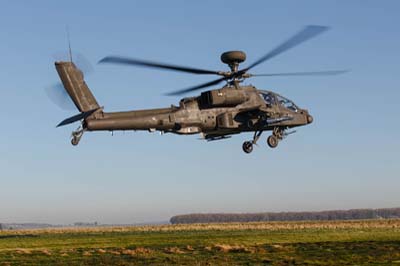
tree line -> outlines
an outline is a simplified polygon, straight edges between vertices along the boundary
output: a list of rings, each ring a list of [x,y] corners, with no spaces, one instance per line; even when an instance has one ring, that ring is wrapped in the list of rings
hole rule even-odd
[[[346,220],[369,219],[379,219],[400,218],[400,208],[383,208],[381,209],[361,209],[341,210],[306,212],[276,212],[254,213],[199,213],[173,216],[169,221],[173,224],[204,223],[215,223],[238,222],[252,222],[275,221],[291,221],[314,220]]]

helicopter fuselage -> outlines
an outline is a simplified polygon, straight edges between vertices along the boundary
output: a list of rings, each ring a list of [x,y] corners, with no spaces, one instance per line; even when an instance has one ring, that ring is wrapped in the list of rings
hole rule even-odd
[[[183,98],[179,103],[179,107],[173,106],[166,108],[119,112],[100,112],[96,113],[85,121],[85,128],[89,131],[95,131],[106,130],[110,131],[119,130],[137,130],[160,131],[165,133],[188,134],[193,134],[202,133],[206,139],[211,139],[247,131],[273,130],[275,127],[288,128],[304,125],[310,123],[312,119],[306,110],[299,108],[293,104],[293,109],[287,108],[278,102],[277,97],[284,98],[275,93],[268,91],[261,91],[252,86],[242,86],[238,87],[230,86],[215,90],[204,92],[198,97]],[[269,95],[271,102],[268,104],[262,95]]]
[[[230,71],[218,71],[139,59],[121,56],[106,56],[98,62],[103,63],[143,67],[188,73],[200,75],[217,75],[217,79],[183,89],[172,91],[166,95],[182,95],[214,86],[226,82],[225,86],[221,88],[202,92],[200,96],[181,99],[179,106],[173,106],[166,108],[118,112],[104,112],[89,89],[80,70],[72,61],[55,63],[56,68],[64,87],[80,113],[65,119],[59,123],[57,127],[81,121],[80,127],[72,133],[71,145],[77,145],[85,131],[145,130],[186,135],[201,133],[206,140],[216,140],[223,139],[242,132],[254,132],[253,140],[244,142],[242,147],[244,152],[251,153],[253,148],[264,131],[271,130],[272,134],[267,138],[267,144],[272,148],[276,148],[279,141],[292,132],[287,132],[288,129],[313,123],[313,119],[307,110],[299,108],[291,101],[272,91],[259,90],[253,86],[240,86],[245,79],[253,77],[290,76],[307,76],[338,75],[348,71],[342,70],[302,72],[270,73],[255,74],[248,72],[253,68],[306,41],[326,31],[329,27],[314,25],[309,25],[246,67],[239,69],[239,65],[245,61],[247,55],[242,51],[232,51],[224,52],[221,56],[221,61],[230,67]]]

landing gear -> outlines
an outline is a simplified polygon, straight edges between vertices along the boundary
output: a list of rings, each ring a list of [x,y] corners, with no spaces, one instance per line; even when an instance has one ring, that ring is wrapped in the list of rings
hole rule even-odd
[[[295,133],[295,131],[290,132],[286,132],[287,128],[285,127],[275,127],[272,132],[272,136],[271,134],[267,139],[267,143],[270,148],[276,148],[281,140],[283,140],[286,136],[290,134]],[[242,147],[244,152],[247,153],[251,153],[253,150],[253,145],[257,144],[257,142],[264,130],[254,131],[253,141],[246,141],[244,142]]]
[[[245,141],[242,146],[244,152],[247,153],[251,153],[253,149],[253,143],[249,141]]]
[[[79,144],[80,138],[74,137],[72,137],[71,142],[71,143],[73,146],[77,146]]]
[[[278,138],[273,135],[269,136],[267,139],[267,143],[270,148],[276,148],[277,146],[279,141]]]
[[[259,131],[255,131],[252,141],[245,141],[242,146],[244,152],[247,153],[251,153],[253,150],[253,145],[256,144],[261,135],[263,131],[261,130]]]
[[[283,139],[285,135],[285,130],[284,128],[276,127],[273,130],[272,135],[270,135],[267,139],[267,143],[270,148],[276,148],[278,145],[279,141]]]
[[[78,145],[81,138],[82,137],[85,130],[82,125],[80,126],[79,126],[77,130],[73,131],[71,135],[72,139],[71,137],[71,143],[73,146],[77,146]]]
[[[285,130],[284,128],[276,127],[273,130],[272,135],[276,137],[278,140],[282,140],[284,138],[285,134]]]
[[[283,140],[285,137],[296,132],[297,131],[286,132],[287,128],[281,127],[275,127],[273,130],[272,135],[267,138],[267,143],[270,148],[276,148],[278,145],[279,141]]]

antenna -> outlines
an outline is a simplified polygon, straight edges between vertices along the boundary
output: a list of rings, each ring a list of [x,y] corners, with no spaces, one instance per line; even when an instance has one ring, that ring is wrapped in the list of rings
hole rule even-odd
[[[66,26],[66,30],[68,42],[69,54],[70,61],[71,63],[73,62],[72,57],[72,53],[71,46],[70,37],[69,30],[68,26]]]

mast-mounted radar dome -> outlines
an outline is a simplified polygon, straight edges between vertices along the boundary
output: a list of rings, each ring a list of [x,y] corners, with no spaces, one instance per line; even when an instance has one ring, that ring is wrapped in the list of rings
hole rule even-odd
[[[230,65],[234,64],[238,64],[244,62],[246,59],[246,54],[242,51],[230,51],[222,53],[221,57],[221,61],[226,64]]]

